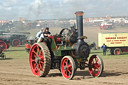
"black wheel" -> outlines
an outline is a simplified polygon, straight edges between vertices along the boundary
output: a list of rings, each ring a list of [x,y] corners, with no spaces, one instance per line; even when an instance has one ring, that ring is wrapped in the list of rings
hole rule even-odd
[[[4,54],[2,59],[5,60],[6,59],[6,55]]]
[[[92,55],[89,60],[89,70],[90,74],[94,77],[98,77],[102,75],[104,67],[103,61],[101,57],[97,55]]]
[[[2,52],[0,56],[2,60],[5,60],[6,59],[6,55],[3,53]]]
[[[120,55],[122,52],[120,48],[115,48],[114,51],[114,55]]]
[[[114,49],[110,49],[110,52],[113,56],[114,54]]]
[[[69,79],[69,80],[73,78],[75,73],[76,67],[75,63],[72,57],[70,56],[64,56],[61,61],[61,72],[62,74],[65,79]]]
[[[30,51],[29,57],[29,61],[31,69],[33,74],[37,76],[43,76],[44,77],[49,73],[51,65],[51,56],[48,48],[46,44],[44,43],[35,43],[32,47]]]

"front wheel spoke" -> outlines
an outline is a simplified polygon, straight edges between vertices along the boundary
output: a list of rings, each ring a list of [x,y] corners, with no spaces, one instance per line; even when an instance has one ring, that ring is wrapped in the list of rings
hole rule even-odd
[[[67,67],[68,70],[71,70],[72,68],[71,64],[70,66],[69,64]]]
[[[100,68],[100,64],[97,64],[97,68],[99,69]]]
[[[95,70],[97,68],[97,64],[95,62],[94,67]]]
[[[100,72],[100,68],[98,68],[97,71]]]
[[[66,69],[64,73],[67,75],[67,71]]]
[[[94,64],[94,58],[92,61],[92,64]]]
[[[97,64],[98,60],[99,62],[98,58],[95,58]]]
[[[96,69],[94,67],[94,74],[96,74]]]
[[[67,67],[68,64],[68,60],[66,58],[65,63]]]
[[[102,65],[99,63],[98,66],[99,67]]]
[[[94,68],[98,69],[100,66],[100,65],[96,63],[94,66]]]
[[[70,76],[72,74],[72,70],[68,70]]]
[[[71,63],[70,63],[66,65],[67,67],[71,67]]]

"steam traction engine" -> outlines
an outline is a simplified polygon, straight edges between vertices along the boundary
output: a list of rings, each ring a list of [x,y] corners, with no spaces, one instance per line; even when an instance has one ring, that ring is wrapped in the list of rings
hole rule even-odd
[[[18,47],[18,46],[26,44],[25,43],[26,38],[27,40],[27,36],[26,35],[31,33],[25,32],[10,32],[0,31],[0,46],[1,50],[5,51],[7,49],[11,46],[10,45],[14,47]]]
[[[10,35],[6,35],[2,34],[4,33],[4,31],[0,31],[0,50],[3,51],[4,51],[9,48],[10,44]]]
[[[37,76],[42,76],[44,77],[49,73],[50,69],[59,69],[61,72],[64,78],[68,79],[72,79],[78,67],[79,68],[82,70],[84,70],[86,66],[87,67],[89,68],[89,71],[92,76],[97,77],[101,76],[101,75],[103,71],[104,65],[103,67],[103,62],[100,56],[96,55],[92,55],[90,58],[88,63],[87,63],[90,52],[90,50],[88,44],[85,42],[84,42],[83,29],[83,14],[85,14],[81,11],[79,11],[74,14],[76,14],[77,22],[77,30],[73,28],[69,29],[62,29],[60,33],[60,34],[52,36],[51,36],[44,38],[43,42],[39,43],[35,43],[31,48],[29,56],[29,61],[31,69],[33,74]]]

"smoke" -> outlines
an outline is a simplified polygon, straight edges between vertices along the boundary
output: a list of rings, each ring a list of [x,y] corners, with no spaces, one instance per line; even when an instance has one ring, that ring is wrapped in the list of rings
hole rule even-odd
[[[128,0],[23,0],[0,0],[0,18],[6,17],[7,19],[11,19],[13,18],[17,20],[18,18],[23,16],[23,18],[28,19],[35,19],[33,20],[40,19],[52,19],[69,18],[73,18],[75,17],[74,13],[77,11],[84,11],[85,18],[86,17],[97,17],[109,15],[115,16],[128,15]]]
[[[30,5],[27,18],[31,17],[31,19],[34,15],[35,19],[38,19],[41,13],[41,8],[43,7],[43,3],[42,0],[34,0]]]

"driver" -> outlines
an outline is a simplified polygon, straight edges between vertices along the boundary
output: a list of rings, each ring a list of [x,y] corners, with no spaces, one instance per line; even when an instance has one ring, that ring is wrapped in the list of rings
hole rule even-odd
[[[45,29],[44,36],[47,37],[51,35],[50,31],[49,33],[49,28],[47,26]]]

